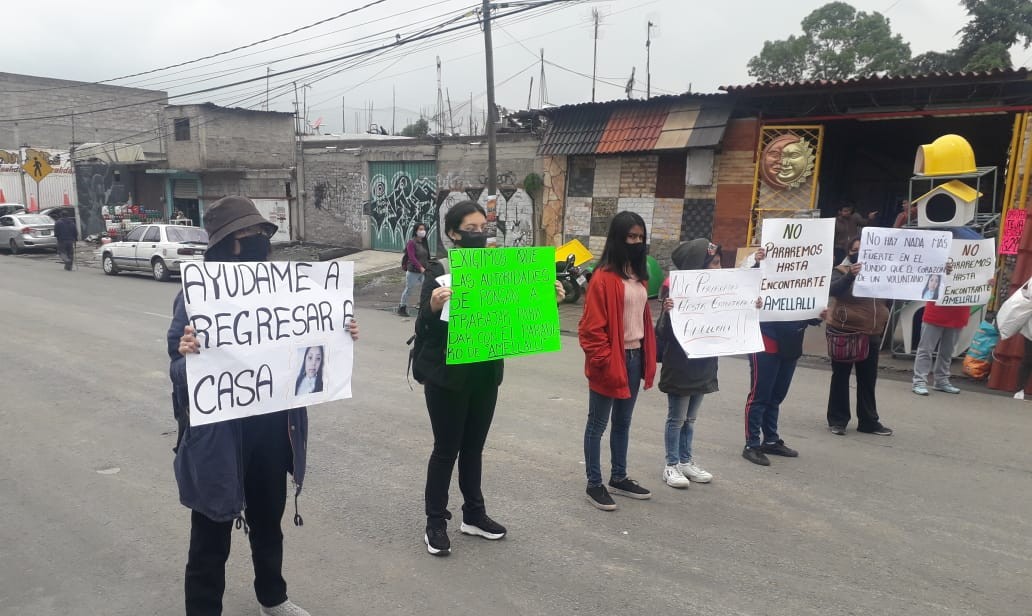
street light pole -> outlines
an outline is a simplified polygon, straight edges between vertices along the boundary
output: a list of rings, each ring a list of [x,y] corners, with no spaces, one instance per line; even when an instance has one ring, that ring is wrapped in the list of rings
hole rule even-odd
[[[496,121],[496,114],[494,81],[493,50],[490,16],[491,6],[489,0],[483,0],[482,4],[486,62],[487,110],[487,128],[488,152],[487,187],[489,195],[495,195],[497,186],[496,135],[495,125]]]

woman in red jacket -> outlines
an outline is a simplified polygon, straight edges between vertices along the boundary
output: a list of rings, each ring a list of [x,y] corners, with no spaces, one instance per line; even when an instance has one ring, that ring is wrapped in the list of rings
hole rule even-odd
[[[627,454],[632,413],[642,379],[647,390],[652,385],[656,370],[654,329],[647,301],[646,228],[644,220],[636,213],[625,211],[617,214],[612,221],[599,265],[591,279],[578,332],[581,346],[585,353],[585,373],[589,382],[589,407],[584,442],[588,500],[597,508],[608,511],[617,509],[609,492],[641,500],[650,498],[652,493],[627,476]],[[602,480],[601,463],[601,438],[609,422],[611,413],[613,423],[610,435],[611,471],[608,491]]]

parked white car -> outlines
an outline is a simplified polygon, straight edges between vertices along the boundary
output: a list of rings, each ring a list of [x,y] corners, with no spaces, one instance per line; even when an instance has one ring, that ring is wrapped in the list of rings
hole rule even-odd
[[[0,216],[0,247],[5,248],[13,255],[23,250],[36,248],[57,249],[57,241],[54,235],[54,220],[45,215],[22,213]]]
[[[122,271],[150,271],[156,281],[168,281],[172,274],[180,273],[182,264],[193,261],[202,261],[208,242],[208,235],[202,228],[190,226],[159,224],[144,224],[132,230],[123,241],[109,243],[101,247],[102,268],[107,275],[114,275]]]

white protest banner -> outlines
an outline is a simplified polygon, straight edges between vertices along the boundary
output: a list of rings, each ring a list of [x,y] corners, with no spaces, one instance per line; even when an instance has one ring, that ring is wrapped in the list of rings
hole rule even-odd
[[[858,262],[862,265],[853,285],[853,294],[858,297],[907,300],[938,299],[942,289],[942,281],[945,275],[945,266],[950,254],[952,235],[949,231],[939,231],[866,227],[862,232]]]
[[[828,303],[830,278],[833,267],[834,219],[763,219],[761,243],[766,253],[766,258],[759,263],[763,277],[760,293],[763,299],[763,307],[759,317],[761,322],[776,321],[790,321],[817,318]]]
[[[350,397],[354,343],[347,329],[354,313],[353,290],[353,262],[343,261],[319,262],[185,263],[181,276],[186,309],[200,346],[200,353],[185,356],[190,403],[190,424],[196,426]]]
[[[936,304],[947,306],[964,306],[983,305],[988,302],[992,293],[992,286],[988,283],[995,275],[996,261],[995,241],[991,239],[963,239],[953,238],[950,257],[951,273],[946,274],[945,287],[940,297],[936,300]]]
[[[759,269],[738,269],[670,271],[670,293],[674,306],[670,314],[672,331],[688,357],[709,357],[759,352],[764,348],[759,327],[759,311],[756,307],[762,275]]]

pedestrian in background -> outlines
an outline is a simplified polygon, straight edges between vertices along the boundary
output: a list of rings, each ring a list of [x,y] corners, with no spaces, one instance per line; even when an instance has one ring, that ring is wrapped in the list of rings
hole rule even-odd
[[[433,449],[428,462],[424,497],[427,520],[424,541],[428,552],[437,557],[450,555],[450,541],[447,531],[447,522],[452,517],[448,507],[450,482],[457,460],[459,486],[463,497],[461,533],[491,540],[503,539],[508,530],[488,516],[481,487],[483,450],[493,417],[504,368],[502,359],[459,365],[447,365],[448,322],[441,319],[442,310],[453,294],[453,287],[439,284],[438,278],[446,273],[445,263],[431,260],[423,283],[419,311],[415,324],[416,340],[412,360],[412,372],[418,382],[422,383],[434,439]],[[488,238],[486,211],[474,201],[463,201],[452,207],[444,217],[444,234],[459,248],[484,249]],[[565,296],[560,282],[555,282],[557,300],[561,301]]]
[[[867,337],[867,355],[854,361],[832,361],[832,373],[827,410],[827,419],[830,431],[837,435],[843,435],[851,417],[850,406],[850,376],[855,366],[857,389],[857,432],[887,436],[893,434],[892,430],[880,422],[875,395],[878,372],[879,347],[889,316],[889,310],[885,300],[853,296],[853,287],[855,279],[861,268],[858,258],[860,239],[856,238],[848,243],[848,253],[842,263],[834,268],[829,289],[830,301],[825,319],[826,325],[846,334],[859,334]]]
[[[405,278],[405,286],[401,296],[398,311],[399,316],[408,316],[408,299],[412,291],[421,288],[425,271],[430,261],[430,253],[427,238],[427,226],[423,223],[417,223],[413,229],[412,236],[406,244],[405,255],[406,259]]]
[[[193,427],[189,425],[187,382],[185,355],[200,352],[200,345],[187,316],[182,291],[174,298],[172,323],[167,333],[174,411],[180,430],[174,466],[181,504],[191,509],[191,531],[185,577],[186,616],[221,615],[225,581],[225,565],[229,557],[233,525],[246,525],[255,577],[254,590],[263,616],[310,616],[307,612],[288,599],[283,574],[283,538],[281,523],[287,496],[286,474],[293,474],[296,508],[306,469],[307,413],[303,407]],[[251,199],[232,195],[216,201],[205,213],[204,221],[210,244],[204,256],[206,262],[267,261],[271,251],[270,238],[278,228],[261,216]],[[358,323],[352,319],[348,327],[352,338],[358,340]],[[303,522],[295,510],[295,525]]]
[[[692,450],[695,423],[705,395],[718,391],[718,357],[689,358],[673,334],[669,312],[674,308],[674,300],[669,297],[669,277],[661,287],[660,294],[663,310],[656,327],[657,344],[663,349],[658,389],[667,395],[668,411],[664,429],[665,463],[662,478],[666,485],[676,488],[688,488],[691,482],[709,483],[714,475],[697,465]],[[721,265],[719,246],[704,237],[679,244],[670,257],[677,270],[719,269]]]
[[[652,493],[627,475],[627,455],[632,414],[642,380],[648,390],[652,385],[656,370],[656,339],[647,299],[647,239],[645,222],[639,214],[623,210],[612,219],[599,265],[591,278],[578,331],[580,344],[585,354],[585,372],[589,385],[589,402],[584,444],[588,500],[597,508],[608,511],[617,509],[609,492],[641,500],[650,498]],[[611,467],[609,489],[603,484],[601,468],[601,439],[612,414],[612,429],[610,435]]]
[[[58,246],[58,253],[59,257],[64,264],[64,270],[69,271],[73,270],[76,241],[78,241],[78,230],[74,217],[61,217],[55,222],[54,233]]]

